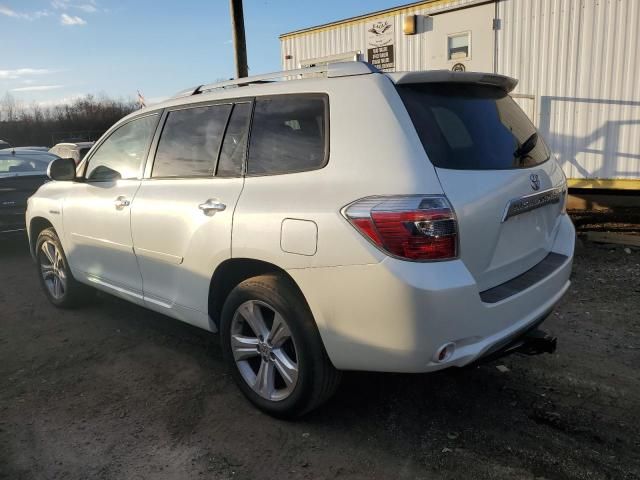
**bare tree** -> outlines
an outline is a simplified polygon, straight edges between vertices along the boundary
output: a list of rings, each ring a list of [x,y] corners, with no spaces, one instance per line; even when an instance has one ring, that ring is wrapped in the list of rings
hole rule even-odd
[[[10,92],[6,92],[6,93],[0,102],[0,120],[10,121],[14,120],[14,115],[16,108],[16,102],[14,96]]]
[[[46,107],[35,103],[25,108],[8,93],[0,101],[0,138],[7,140],[14,146],[35,145],[49,146],[62,140],[72,138],[90,140],[95,140],[114,123],[121,118],[136,109],[136,103],[132,100],[114,100],[103,95],[97,97],[90,95],[77,99],[68,104],[50,106]]]

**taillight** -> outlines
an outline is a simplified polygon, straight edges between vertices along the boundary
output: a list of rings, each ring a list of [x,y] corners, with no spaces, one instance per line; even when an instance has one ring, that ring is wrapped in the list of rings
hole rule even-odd
[[[457,222],[452,207],[444,196],[411,195],[411,196],[370,197],[355,202],[344,209],[343,213],[356,229],[379,248],[392,256],[417,261],[442,260],[457,258],[458,233]]]

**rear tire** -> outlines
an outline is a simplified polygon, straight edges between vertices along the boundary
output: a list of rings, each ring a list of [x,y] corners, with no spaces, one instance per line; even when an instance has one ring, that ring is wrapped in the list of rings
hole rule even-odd
[[[88,287],[78,282],[74,279],[58,236],[53,228],[47,228],[38,235],[35,251],[39,274],[39,279],[46,296],[53,305],[60,308],[72,308],[82,305],[95,292]]]
[[[280,274],[267,274],[248,279],[236,286],[229,295],[224,305],[221,320],[221,340],[224,359],[241,391],[253,404],[266,413],[279,418],[290,418],[300,416],[319,406],[333,394],[339,385],[341,373],[335,369],[328,358],[311,312],[300,292],[290,279]]]

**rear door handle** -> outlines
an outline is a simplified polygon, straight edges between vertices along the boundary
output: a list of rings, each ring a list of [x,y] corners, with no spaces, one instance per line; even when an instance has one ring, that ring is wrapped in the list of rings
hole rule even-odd
[[[206,215],[212,215],[216,212],[220,212],[226,210],[226,205],[222,203],[216,199],[209,199],[203,203],[198,205],[198,208],[202,210]]]
[[[127,198],[123,196],[120,196],[115,199],[114,204],[116,209],[122,209],[122,208],[130,206],[130,202]]]

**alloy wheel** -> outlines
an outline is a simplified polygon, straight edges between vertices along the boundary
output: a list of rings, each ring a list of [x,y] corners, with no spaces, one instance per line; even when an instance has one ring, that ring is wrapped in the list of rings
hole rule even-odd
[[[238,369],[242,377],[252,390],[263,398],[273,401],[285,400],[294,390],[298,380],[298,357],[295,341],[284,317],[269,305],[261,301],[251,300],[240,305],[235,312],[231,326],[231,349]]]
[[[52,242],[48,240],[42,243],[39,254],[41,273],[44,283],[51,296],[57,300],[61,299],[65,294],[67,287],[67,280],[63,256],[59,248]]]

